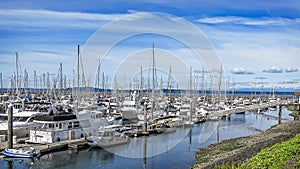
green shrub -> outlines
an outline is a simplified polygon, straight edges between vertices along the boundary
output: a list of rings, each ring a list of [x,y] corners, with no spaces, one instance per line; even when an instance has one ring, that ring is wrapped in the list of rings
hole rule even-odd
[[[294,164],[294,168],[297,169],[299,169],[300,167],[300,156],[298,154],[298,161]]]
[[[255,156],[251,158],[248,162],[243,164],[241,168],[261,169],[263,168],[267,169],[274,168],[282,168],[287,162],[292,160],[294,157],[299,156],[300,152],[300,134],[298,134],[298,135],[288,141],[280,143],[278,143],[273,146],[269,148],[264,149]],[[295,166],[300,166],[299,160]]]

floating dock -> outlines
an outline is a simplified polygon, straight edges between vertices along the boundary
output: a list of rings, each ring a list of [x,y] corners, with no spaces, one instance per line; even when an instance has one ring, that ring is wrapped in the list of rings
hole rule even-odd
[[[74,140],[70,140],[62,141],[54,143],[48,144],[28,144],[18,143],[20,142],[24,142],[24,138],[17,140],[17,144],[14,144],[13,147],[15,149],[21,148],[32,147],[39,151],[41,156],[44,155],[56,152],[65,151],[70,149],[77,150],[81,150],[90,148],[90,147],[87,142],[84,138]],[[7,142],[0,142],[0,146],[2,150],[3,149],[7,147]]]

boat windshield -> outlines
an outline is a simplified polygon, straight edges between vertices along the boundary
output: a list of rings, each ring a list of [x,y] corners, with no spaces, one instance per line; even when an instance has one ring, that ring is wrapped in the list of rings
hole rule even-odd
[[[98,131],[97,135],[103,137],[110,137],[114,135],[114,131],[112,130],[108,130],[104,131]]]
[[[26,122],[28,118],[29,117],[14,117],[13,122]]]

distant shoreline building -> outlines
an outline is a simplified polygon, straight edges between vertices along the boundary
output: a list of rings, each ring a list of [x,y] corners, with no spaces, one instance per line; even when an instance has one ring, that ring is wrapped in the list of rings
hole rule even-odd
[[[295,101],[298,103],[300,103],[300,92],[294,92]]]

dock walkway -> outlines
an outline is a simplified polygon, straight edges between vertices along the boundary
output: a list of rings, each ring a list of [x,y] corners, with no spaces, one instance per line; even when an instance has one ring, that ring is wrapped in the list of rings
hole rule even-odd
[[[266,103],[256,104],[254,105],[250,105],[242,107],[233,108],[229,110],[222,110],[211,112],[210,113],[208,116],[208,119],[215,119],[226,116],[231,114],[242,113],[248,111],[254,111],[266,109],[266,108],[274,106],[282,106],[287,105],[289,104],[288,100],[277,100],[277,101]]]

